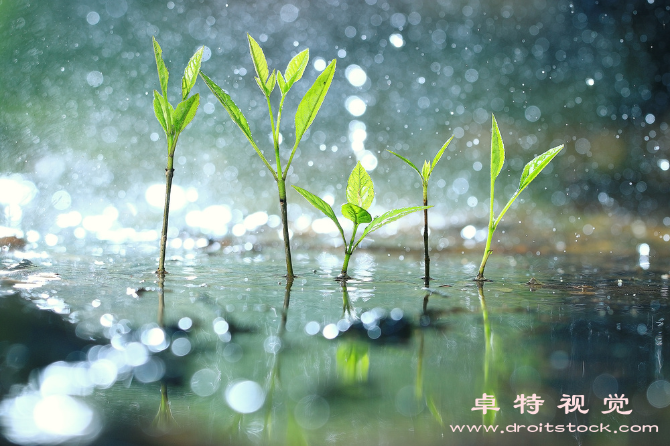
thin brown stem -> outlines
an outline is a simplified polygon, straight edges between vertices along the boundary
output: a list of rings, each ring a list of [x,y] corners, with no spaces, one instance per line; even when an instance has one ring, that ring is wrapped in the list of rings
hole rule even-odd
[[[490,249],[490,239],[487,243],[486,249],[477,275],[475,279],[474,280],[478,282],[483,282],[487,280],[484,276],[484,270],[488,259],[493,250]]]
[[[288,225],[287,208],[287,204],[285,194],[283,198],[280,193],[280,200],[281,214],[283,230],[283,234],[285,251],[287,272],[287,282],[293,282],[295,276],[294,275],[292,264],[290,242]]]
[[[425,257],[424,261],[425,269],[424,281],[424,285],[427,289],[429,287],[430,277],[430,259],[429,254],[428,231],[428,209],[424,209],[424,231],[423,235],[424,243]],[[424,187],[424,192],[423,205],[427,207],[428,203],[427,196],[425,186]]]
[[[172,157],[168,157],[168,168],[166,168],[166,186],[164,210],[162,229],[161,235],[159,265],[156,273],[163,277],[166,273],[165,268],[165,261],[167,238],[169,209],[171,189],[174,170],[172,167]]]

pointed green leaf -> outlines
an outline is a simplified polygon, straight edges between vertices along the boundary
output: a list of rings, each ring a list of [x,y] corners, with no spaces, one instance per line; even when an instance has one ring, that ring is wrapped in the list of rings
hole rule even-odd
[[[174,130],[173,126],[174,120],[174,116],[175,110],[173,106],[168,102],[166,98],[163,99],[165,100],[161,103],[164,105],[166,115],[170,117],[170,123],[168,124],[168,128],[172,131]]]
[[[162,103],[163,97],[157,92],[159,91],[154,90],[154,99],[153,104],[155,115],[157,119],[162,127],[167,136],[168,133],[168,128],[166,123],[166,119]]]
[[[265,165],[272,174],[275,180],[277,180],[277,173],[267,160],[256,144],[251,133],[248,123],[242,112],[233,101],[230,96],[213,81],[200,70],[200,74],[208,87],[224,107],[229,114],[231,118],[239,127],[243,132],[254,149]]]
[[[287,67],[285,73],[285,79],[287,87],[287,91],[292,87],[294,83],[298,81],[301,78],[308,63],[309,57],[309,51],[310,50],[306,49],[301,52],[292,58]]]
[[[264,55],[263,51],[257,42],[248,34],[248,38],[250,51],[257,75],[260,80],[262,85],[265,86],[268,78],[269,72],[266,59]],[[267,94],[264,88],[263,91]]]
[[[278,72],[275,69],[269,77],[266,83],[265,87],[268,95],[272,92],[275,86],[276,82],[276,73]]]
[[[413,168],[420,176],[422,176],[421,172],[419,170],[411,161],[404,157],[392,151],[388,150],[387,151],[389,152],[405,162],[407,164]]]
[[[243,114],[231,98],[229,94],[222,89],[213,81],[200,70],[200,74],[208,87],[224,107],[229,114],[232,120],[238,125],[245,135],[250,141],[254,141],[247,121]]]
[[[366,227],[362,235],[356,243],[355,247],[362,241],[364,237],[387,224],[399,219],[414,212],[430,208],[433,206],[418,206],[416,207],[407,207],[389,211],[373,219],[371,223]]]
[[[190,91],[195,84],[200,69],[201,63],[202,58],[204,50],[204,45],[196,51],[189,61],[185,69],[183,78],[182,79],[182,101],[186,99]]]
[[[312,86],[307,92],[301,101],[298,107],[295,118],[296,138],[296,146],[315,118],[328,90],[334,75],[336,62],[334,59],[323,72],[318,77]]]
[[[374,189],[372,179],[359,162],[358,161],[355,167],[349,177],[346,190],[347,202],[361,207],[365,209],[369,208],[374,198]]]
[[[174,116],[174,128],[177,135],[183,131],[194,118],[199,104],[199,94],[196,94],[178,104]]]
[[[263,93],[264,94],[266,94],[265,87],[263,83],[260,79],[261,78],[256,77],[254,78],[258,86]]]
[[[502,169],[504,163],[505,157],[504,147],[501,135],[495,118],[492,114],[492,129],[491,152],[491,182],[493,183]]]
[[[301,188],[296,186],[291,186],[299,193],[317,209],[321,211],[325,215],[331,219],[336,225],[343,237],[344,237],[344,233],[342,228],[331,206],[326,202],[317,196]]]
[[[167,98],[167,90],[168,80],[169,74],[162,57],[162,50],[160,46],[153,36],[152,38],[154,50],[158,73],[160,83],[161,87],[161,91],[164,97]]]
[[[161,95],[156,91],[154,91],[154,107],[156,104],[156,98],[160,106],[166,127],[166,134],[168,137],[172,135],[173,129],[173,118],[174,110],[169,102]]]
[[[422,178],[426,180],[427,181],[430,176],[431,172],[431,165],[428,161],[424,161],[424,163],[422,167],[422,172],[421,174]]]
[[[454,136],[452,134],[452,137],[447,140],[440,150],[436,155],[433,160],[430,171],[432,174],[432,172],[441,158],[446,149],[449,145],[452,140],[453,140]]]
[[[367,210],[354,204],[348,203],[342,204],[341,210],[344,217],[352,221],[356,225],[365,223],[369,223],[372,221],[372,217]]]
[[[282,95],[286,95],[288,91],[287,85],[281,72],[277,71],[277,81],[279,85]]]
[[[537,176],[562,149],[564,145],[561,145],[553,148],[531,160],[525,167],[521,177],[519,188],[515,193],[508,201],[504,208],[500,212],[494,223],[492,220],[492,227],[494,231],[506,212],[521,193]]]
[[[528,163],[526,164],[521,177],[519,186],[519,190],[522,190],[530,184],[537,176],[564,147],[563,144],[547,151],[536,157]]]

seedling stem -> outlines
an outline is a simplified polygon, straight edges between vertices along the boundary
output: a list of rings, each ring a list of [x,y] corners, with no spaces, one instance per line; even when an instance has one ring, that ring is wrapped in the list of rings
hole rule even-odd
[[[429,255],[428,228],[428,181],[434,169],[441,158],[444,152],[449,145],[453,138],[453,136],[449,138],[438,152],[431,163],[425,160],[421,171],[410,161],[406,158],[394,152],[388,151],[403,161],[415,170],[419,175],[422,181],[424,214],[424,229],[423,234],[425,255],[424,256],[424,286],[428,289],[430,280],[430,259]]]

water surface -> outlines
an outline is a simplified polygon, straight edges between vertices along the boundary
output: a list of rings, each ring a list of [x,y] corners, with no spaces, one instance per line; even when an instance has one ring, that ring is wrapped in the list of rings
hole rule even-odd
[[[52,254],[27,260],[8,256],[2,258],[1,283],[2,326],[0,355],[2,371],[0,418],[4,438],[19,444],[50,443],[57,441],[205,444],[462,444],[540,442],[552,444],[662,444],[670,412],[670,385],[664,374],[668,279],[663,270],[641,269],[637,257],[609,262],[585,256],[542,256],[531,264],[525,256],[492,257],[486,275],[494,280],[478,288],[472,280],[478,266],[455,257],[434,262],[431,288],[422,288],[420,259],[381,252],[358,252],[349,271],[356,278],[344,287],[333,280],[341,261],[336,252],[311,251],[296,258],[298,277],[289,290],[282,275],[282,260],[266,253],[212,254],[185,252],[172,258],[163,287],[154,274],[153,247],[103,246],[78,254]],[[602,425],[611,433],[569,433],[569,427]],[[566,414],[562,399],[583,396],[583,406]],[[477,399],[493,397],[498,411],[477,409]],[[517,408],[520,396],[544,401],[532,415],[533,405]],[[658,427],[658,433],[619,433],[622,425],[643,429]],[[481,425],[497,426],[495,433],[467,433]],[[565,433],[547,433],[547,425],[564,426]],[[622,399],[611,407],[606,399]],[[542,424],[543,432],[528,433]],[[543,284],[527,285],[531,278]]]

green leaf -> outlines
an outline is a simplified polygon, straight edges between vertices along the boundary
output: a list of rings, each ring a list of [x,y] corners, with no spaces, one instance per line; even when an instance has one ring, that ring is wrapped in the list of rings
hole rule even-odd
[[[505,158],[505,153],[502,138],[495,118],[492,114],[492,128],[491,151],[491,181],[493,182],[497,177],[502,169]]]
[[[526,164],[520,180],[519,188],[515,193],[508,201],[504,208],[500,212],[500,213],[494,223],[492,220],[492,227],[494,231],[497,226],[506,212],[521,193],[537,176],[562,149],[564,145],[560,145],[538,156]]]
[[[163,98],[158,91],[154,90],[154,99],[153,104],[155,115],[157,119],[162,127],[167,136],[168,133],[168,128],[166,123],[166,119],[162,102]]]
[[[522,190],[530,184],[538,175],[565,146],[561,145],[547,151],[536,157],[528,163],[526,164],[521,177],[519,186],[519,190]]]
[[[267,96],[268,94],[267,90],[264,88],[269,75],[269,71],[266,59],[264,55],[263,51],[257,42],[247,33],[248,38],[250,51],[257,75],[260,80],[260,82],[263,86],[262,89]]]
[[[266,94],[265,87],[265,86],[261,80],[257,77],[254,78],[258,86],[264,94]]]
[[[166,136],[170,137],[173,132],[173,118],[174,110],[171,105],[166,98],[161,95],[154,89],[154,108],[156,105],[156,100],[158,100],[166,127]]]
[[[252,135],[247,121],[240,109],[238,108],[229,95],[200,70],[200,74],[208,87],[224,107],[231,117],[232,120],[238,125],[245,135],[252,146],[252,147],[276,180],[277,180],[277,173],[267,160],[256,144]]]
[[[366,227],[362,235],[353,247],[356,247],[364,238],[364,237],[387,224],[399,219],[414,212],[430,208],[433,206],[418,206],[416,207],[407,207],[389,211],[373,219],[371,223]]]
[[[298,143],[315,118],[328,90],[334,75],[336,62],[334,59],[323,72],[318,77],[312,86],[305,95],[298,106],[295,118],[296,140],[296,148]]]
[[[374,189],[372,179],[359,162],[358,161],[355,167],[349,177],[346,190],[347,202],[361,207],[365,209],[369,208],[374,198]]]
[[[195,84],[200,69],[201,63],[202,58],[204,50],[204,45],[196,51],[189,61],[185,69],[183,78],[182,79],[182,101],[186,99],[190,91]]]
[[[310,50],[306,49],[301,52],[292,58],[287,67],[285,73],[285,79],[287,87],[287,91],[301,78],[308,63],[309,57],[309,51]]]
[[[372,217],[367,210],[354,204],[347,203],[342,205],[341,210],[344,217],[352,221],[356,225],[365,223],[369,223],[372,221]]]
[[[430,171],[432,174],[432,172],[441,158],[446,149],[449,145],[452,140],[453,140],[454,136],[452,134],[452,137],[447,140],[440,150],[436,155],[433,160]]]
[[[422,171],[421,175],[424,180],[427,181],[430,176],[431,172],[431,165],[428,161],[424,161],[424,163],[422,167]]]
[[[419,170],[411,161],[404,157],[392,151],[388,150],[387,151],[389,152],[405,162],[407,164],[413,168],[422,178],[423,179],[421,172]]]
[[[162,57],[162,50],[160,46],[153,36],[152,38],[154,50],[158,73],[161,89],[163,95],[167,100],[167,92],[168,80],[169,74]]]
[[[269,77],[265,85],[266,90],[268,95],[272,92],[276,84],[276,75],[277,71],[275,70],[274,69],[272,73]]]
[[[288,91],[287,85],[281,72],[277,71],[277,81],[279,85],[282,95],[285,95]]]
[[[344,233],[342,228],[331,206],[326,202],[317,196],[301,188],[296,186],[291,186],[299,193],[317,209],[321,211],[325,215],[331,219],[336,225],[344,239]]]
[[[174,118],[174,129],[177,135],[183,131],[194,118],[199,104],[199,94],[196,94],[179,103],[175,111]]]
[[[200,70],[200,74],[206,84],[219,101],[224,107],[229,114],[231,118],[240,128],[248,139],[253,143],[253,138],[247,121],[243,114],[231,98],[229,94],[222,89],[213,81]]]

